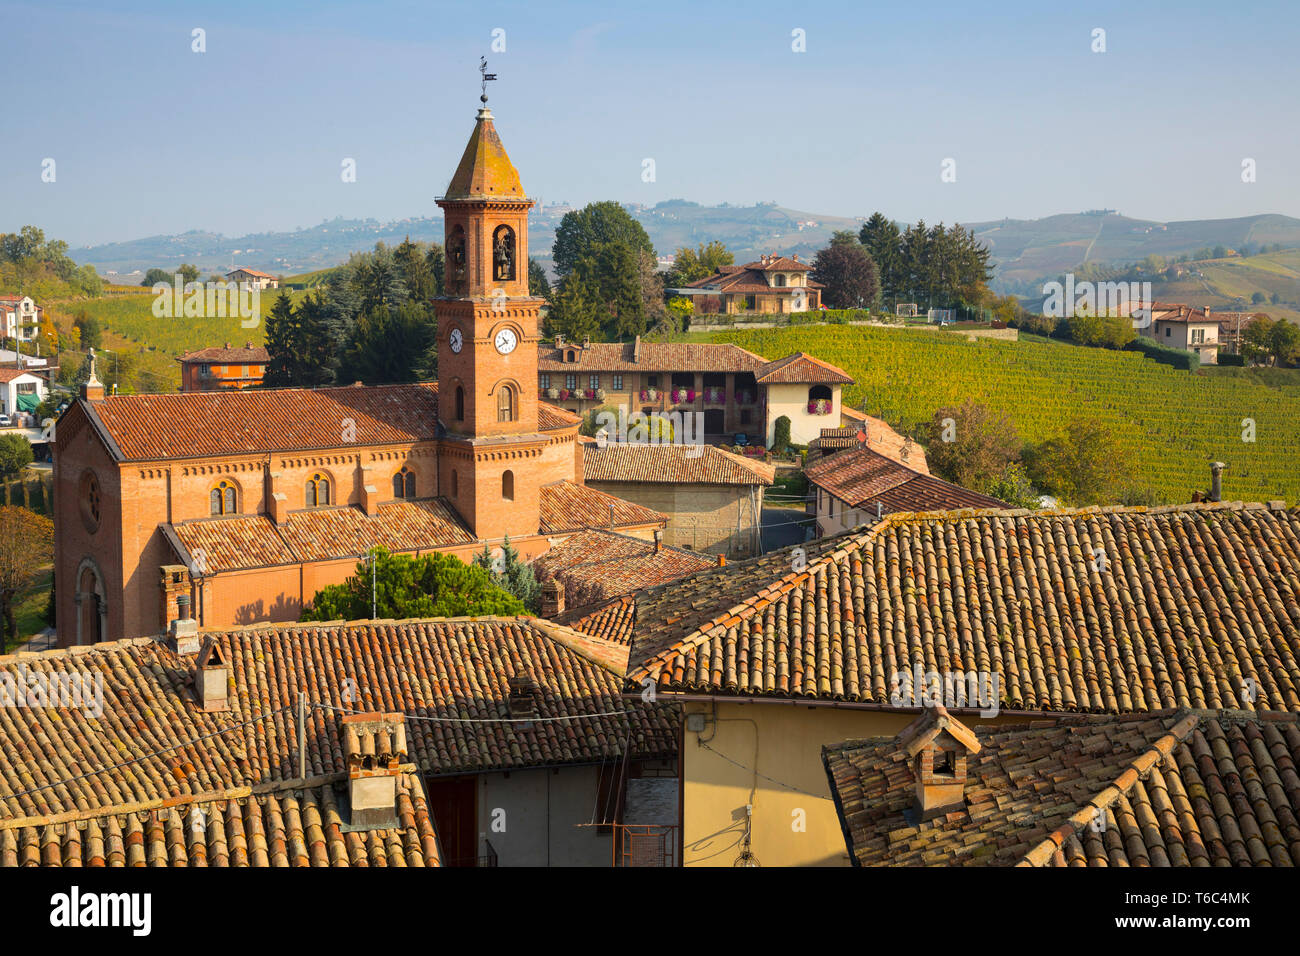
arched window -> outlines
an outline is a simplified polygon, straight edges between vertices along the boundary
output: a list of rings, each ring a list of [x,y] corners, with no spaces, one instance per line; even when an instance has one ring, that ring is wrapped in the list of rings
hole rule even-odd
[[[514,412],[514,395],[512,387],[508,385],[504,385],[500,387],[498,394],[498,422],[509,422],[514,421],[515,417]]]
[[[830,387],[823,385],[814,385],[809,388],[808,397],[809,402],[814,402],[818,400],[823,400],[830,401],[832,398],[832,392]]]
[[[466,260],[466,239],[464,227],[456,224],[448,238],[446,251],[448,278],[454,283],[453,288],[458,291],[467,275]]]
[[[408,466],[404,466],[400,471],[393,475],[393,492],[394,498],[414,498],[416,489],[415,474]]]
[[[330,504],[330,482],[327,476],[316,472],[308,481],[306,485],[306,503],[308,507],[324,506]]]
[[[238,514],[237,501],[237,494],[233,483],[227,480],[223,480],[210,491],[210,514],[216,515]]]
[[[514,476],[512,471],[508,470],[502,474],[502,498],[507,501],[514,501]]]
[[[493,278],[498,281],[509,281],[515,279],[515,232],[508,226],[502,225],[497,227],[493,234]]]
[[[464,391],[461,386],[457,386],[455,392],[455,415],[457,421],[464,421]]]
[[[786,275],[779,273],[774,276],[774,286],[779,288],[786,286]]]
[[[458,472],[453,469],[451,473],[451,493],[453,498],[457,498],[459,495],[458,480]]]

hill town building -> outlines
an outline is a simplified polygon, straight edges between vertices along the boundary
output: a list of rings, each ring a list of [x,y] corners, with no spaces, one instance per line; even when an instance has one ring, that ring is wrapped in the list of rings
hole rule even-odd
[[[534,389],[541,300],[527,294],[528,214],[534,201],[526,197],[485,106],[440,206],[446,218],[447,296],[436,301],[439,377],[436,383],[275,390],[240,389],[107,397],[95,374],[59,422],[55,467],[57,628],[60,645],[152,635],[190,614],[206,627],[295,620],[320,587],[347,579],[359,557],[375,546],[413,555],[438,550],[466,557],[508,536],[526,560],[584,527],[601,527],[649,539],[667,520],[658,512],[584,486],[577,434],[579,419],[538,399]]]
[[[263,347],[255,347],[249,342],[241,348],[232,348],[229,342],[222,347],[211,347],[185,353],[179,357],[182,372],[181,391],[188,392],[235,388],[245,388],[261,385],[269,359],[268,351]]]

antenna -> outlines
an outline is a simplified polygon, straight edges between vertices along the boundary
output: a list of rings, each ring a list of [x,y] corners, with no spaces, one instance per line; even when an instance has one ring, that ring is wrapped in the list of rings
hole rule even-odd
[[[486,91],[486,82],[498,80],[496,73],[487,73],[486,58],[481,56],[479,71],[481,75],[481,101],[485,106],[488,101]]]

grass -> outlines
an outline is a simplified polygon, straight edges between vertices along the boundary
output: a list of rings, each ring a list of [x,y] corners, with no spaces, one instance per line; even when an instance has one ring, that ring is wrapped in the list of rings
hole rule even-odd
[[[20,596],[15,611],[15,617],[19,644],[43,630],[47,625],[44,617],[50,591],[53,584],[53,565],[41,569],[36,582]]]
[[[938,408],[960,404],[966,397],[1008,414],[1024,442],[1037,442],[1059,434],[1073,416],[1091,417],[1103,422],[1135,461],[1138,486],[1151,489],[1163,502],[1184,502],[1209,484],[1208,462],[1221,459],[1230,466],[1224,476],[1224,496],[1237,500],[1300,502],[1300,392],[1286,383],[1287,376],[1187,373],[1147,359],[1139,353],[1080,347],[1051,341],[968,340],[960,334],[831,326],[720,332],[704,340],[732,342],[772,360],[800,349],[846,370],[856,381],[844,390],[845,403],[888,421],[902,433],[917,434]],[[1244,441],[1245,418],[1254,421],[1255,441]]]

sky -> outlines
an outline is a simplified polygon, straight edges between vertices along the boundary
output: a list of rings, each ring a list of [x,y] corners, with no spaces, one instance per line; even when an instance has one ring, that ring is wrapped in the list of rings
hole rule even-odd
[[[552,202],[693,200],[707,205],[767,201],[813,213],[853,216],[880,210],[896,220],[971,222],[1110,208],[1129,216],[1164,221],[1279,213],[1300,217],[1300,3],[1008,2],[679,2],[275,2],[0,2],[0,32],[6,48],[0,105],[6,136],[0,155],[0,232],[33,222],[74,247],[198,229],[238,235],[311,226],[336,216],[388,220],[433,215],[475,122],[480,54],[500,78],[488,90],[499,131],[530,195]],[[344,160],[355,161],[356,182],[343,182]],[[1241,181],[1246,159],[1254,160],[1255,182]],[[194,30],[202,30],[205,52],[194,52]]]

